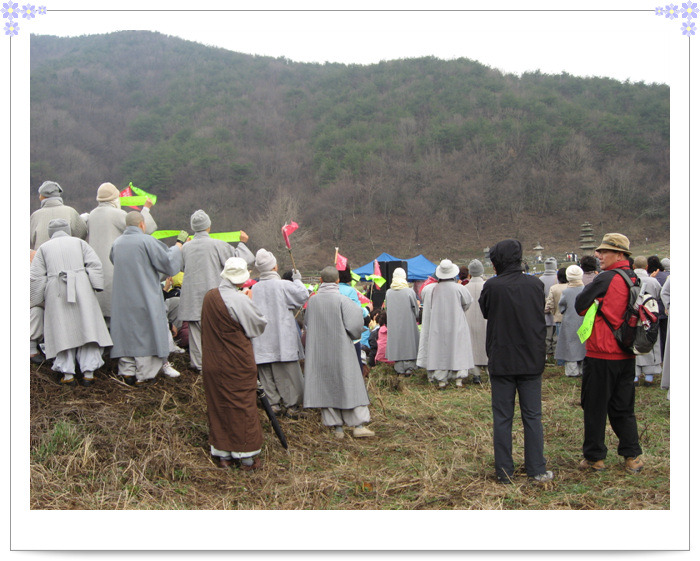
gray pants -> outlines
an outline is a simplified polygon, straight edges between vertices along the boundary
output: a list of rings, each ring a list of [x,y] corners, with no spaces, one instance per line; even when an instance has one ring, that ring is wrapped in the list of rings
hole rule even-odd
[[[167,360],[156,356],[146,356],[144,357],[119,357],[118,362],[118,373],[122,376],[136,376],[136,381],[142,381],[155,378]]]
[[[261,383],[271,405],[278,405],[282,404],[288,407],[297,406],[301,406],[303,402],[304,380],[299,361],[292,361],[288,362],[281,362],[258,364],[258,377]]]
[[[546,354],[554,354],[556,347],[558,337],[557,334],[557,325],[546,326],[546,337],[545,341],[546,347]]]
[[[88,343],[79,347],[73,348],[58,352],[55,358],[52,366],[52,370],[65,374],[75,375],[75,367],[77,362],[83,374],[91,374],[105,363],[102,358],[102,350],[97,343]]]
[[[370,414],[368,406],[359,406],[351,409],[321,408],[321,418],[323,426],[341,426],[346,425],[352,427],[366,424],[370,422]]]
[[[541,375],[501,376],[492,374],[490,378],[492,397],[494,457],[497,477],[501,480],[513,479],[514,467],[512,456],[512,425],[514,413],[516,391],[518,396],[524,431],[524,457],[527,476],[536,476],[546,472],[546,462],[543,452],[543,431],[541,419]]]
[[[195,369],[201,372],[202,368],[201,332],[201,321],[188,321],[189,331],[189,349],[191,366]]]
[[[414,360],[409,360],[395,361],[394,366],[395,372],[399,374],[410,373],[417,368],[417,367],[415,358]]]
[[[38,354],[39,350],[38,344],[43,340],[43,330],[44,308],[40,306],[30,307],[30,355]]]

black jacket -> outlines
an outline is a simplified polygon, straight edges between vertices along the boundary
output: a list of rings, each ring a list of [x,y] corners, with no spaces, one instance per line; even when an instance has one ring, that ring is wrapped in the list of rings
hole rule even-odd
[[[489,375],[526,375],[541,374],[544,369],[546,354],[545,346],[546,328],[544,308],[545,302],[543,284],[538,278],[523,273],[521,268],[522,246],[518,240],[502,240],[491,249],[490,258],[498,275],[485,281],[479,302],[483,315],[487,320],[486,348],[488,357]]]

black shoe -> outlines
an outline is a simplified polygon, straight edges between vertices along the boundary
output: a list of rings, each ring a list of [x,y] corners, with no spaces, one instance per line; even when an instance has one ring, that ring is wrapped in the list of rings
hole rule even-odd
[[[82,378],[81,381],[81,385],[85,387],[89,387],[93,385],[94,383],[94,378],[89,379],[85,378]]]
[[[30,363],[38,365],[40,365],[45,362],[46,358],[41,352],[36,353],[38,354],[32,355],[30,357]]]
[[[123,382],[127,384],[127,385],[134,386],[136,382],[135,377],[136,376],[122,376],[122,378]]]
[[[472,383],[477,385],[481,385],[482,383],[481,377],[479,376],[474,376],[472,380]]]
[[[72,378],[72,379],[68,381],[64,381],[63,379],[60,380],[60,384],[63,386],[68,387],[74,387],[78,384],[77,383],[75,378]]]
[[[643,383],[644,388],[645,387],[649,387],[653,386],[653,382],[650,382],[645,380]]]

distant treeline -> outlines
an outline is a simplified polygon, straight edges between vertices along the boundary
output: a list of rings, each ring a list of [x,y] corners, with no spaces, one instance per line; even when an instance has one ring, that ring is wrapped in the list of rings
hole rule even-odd
[[[243,55],[150,32],[123,32],[74,38],[31,37],[31,209],[37,208],[36,187],[49,178],[66,187],[66,202],[82,212],[93,208],[96,189],[105,180],[124,188],[129,182],[159,196],[156,218],[164,229],[188,227],[190,212],[203,207],[212,217],[214,230],[245,229],[258,244],[278,242],[280,221],[296,220],[310,236],[307,242],[351,248],[361,261],[385,250],[408,256],[422,252],[436,260],[438,251],[451,247],[480,252],[494,234],[536,239],[532,225],[555,215],[570,216],[572,229],[558,233],[564,246],[575,248],[581,222],[588,220],[599,228],[617,224],[639,229],[640,219],[669,236],[669,86],[536,73],[508,75],[466,58],[446,61],[431,57],[359,65],[298,63],[282,58]],[[452,245],[454,230],[464,234],[461,243]]]

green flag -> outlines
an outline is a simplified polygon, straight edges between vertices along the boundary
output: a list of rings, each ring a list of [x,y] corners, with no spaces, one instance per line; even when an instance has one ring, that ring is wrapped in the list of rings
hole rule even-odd
[[[598,308],[598,301],[594,300],[593,304],[589,308],[586,313],[584,317],[583,323],[577,331],[581,343],[584,343],[590,336],[592,332],[593,327],[595,318]]]

